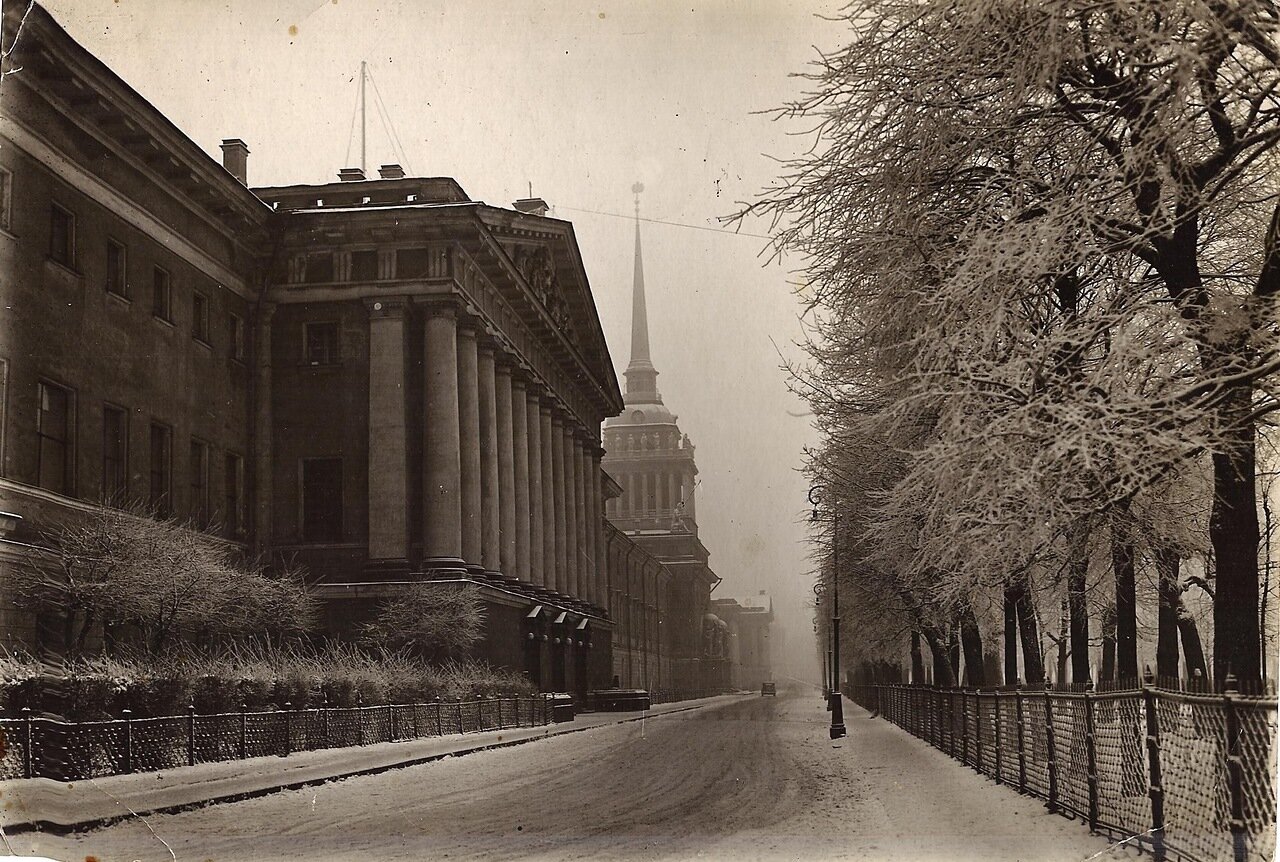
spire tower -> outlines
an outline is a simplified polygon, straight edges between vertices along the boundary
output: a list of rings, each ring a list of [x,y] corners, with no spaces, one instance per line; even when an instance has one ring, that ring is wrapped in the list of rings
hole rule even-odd
[[[635,198],[635,248],[633,290],[633,312],[630,362],[625,372],[625,400],[627,404],[661,404],[661,398],[657,390],[656,379],[658,374],[651,361],[645,296],[639,211],[639,195],[644,189],[644,185],[638,182],[631,187]]]

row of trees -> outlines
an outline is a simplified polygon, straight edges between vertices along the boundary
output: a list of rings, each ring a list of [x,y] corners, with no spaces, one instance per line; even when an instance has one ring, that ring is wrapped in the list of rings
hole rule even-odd
[[[1019,632],[1023,681],[1044,681],[1044,619],[1059,619],[1059,679],[1137,679],[1139,627],[1154,619],[1160,675],[1179,675],[1179,635],[1189,667],[1208,675],[1193,606],[1212,604],[1212,676],[1261,681],[1271,572],[1260,517],[1270,519],[1263,463],[1274,450],[1270,424],[1278,402],[1280,55],[1280,10],[1269,0],[1232,3],[1100,0],[857,0],[842,13],[851,40],[804,75],[810,91],[779,114],[813,123],[815,145],[745,212],[774,219],[777,251],[803,255],[810,364],[793,369],[796,388],[810,401],[823,441],[807,465],[841,513],[839,575],[862,658],[894,657],[914,631],[932,651],[935,682],[954,682],[956,642],[971,683],[985,683],[982,636],[1004,630],[1006,682],[1017,676]],[[1097,674],[1089,658],[1098,633],[1110,650]]]
[[[83,654],[98,634],[109,651],[118,644],[138,647],[154,656],[180,645],[223,646],[254,639],[278,643],[309,638],[319,622],[319,603],[308,588],[305,570],[285,558],[270,566],[245,558],[241,549],[193,526],[134,508],[103,505],[50,529],[41,540],[47,553],[33,557],[11,573],[15,602],[46,620],[60,621],[62,654],[73,657]],[[398,650],[435,661],[465,657],[483,634],[484,606],[474,590],[442,584],[418,583],[383,601],[355,633],[365,645]]]

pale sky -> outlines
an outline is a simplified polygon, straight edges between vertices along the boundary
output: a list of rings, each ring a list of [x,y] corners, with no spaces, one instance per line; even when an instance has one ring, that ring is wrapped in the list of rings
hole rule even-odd
[[[532,191],[574,224],[619,380],[629,357],[633,222],[582,210],[632,214],[631,185],[643,181],[642,216],[711,228],[778,173],[775,161],[804,147],[803,127],[756,114],[799,94],[804,83],[788,76],[843,39],[842,26],[816,16],[836,14],[839,0],[718,0],[714,2],[377,2],[357,0],[43,0],[64,27],[216,159],[221,138],[240,137],[249,145],[250,185],[333,182],[340,167],[359,164],[359,139],[351,136],[360,61],[365,60],[403,147],[403,157],[393,150],[369,86],[368,166],[403,160],[411,176],[453,176],[472,197],[502,207]],[[715,571],[724,579],[712,597],[771,592],[793,656],[812,660],[805,482],[797,472],[802,447],[817,439],[801,402],[787,392],[778,349],[795,358],[798,305],[790,290],[798,260],[766,266],[763,239],[650,223],[642,225],[652,352],[664,400],[697,448],[699,525]],[[766,224],[744,228],[764,235]]]

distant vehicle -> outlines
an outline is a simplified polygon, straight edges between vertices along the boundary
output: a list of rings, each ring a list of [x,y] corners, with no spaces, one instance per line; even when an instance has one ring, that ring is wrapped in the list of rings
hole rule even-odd
[[[776,696],[776,682],[762,682],[761,687],[761,696]]]

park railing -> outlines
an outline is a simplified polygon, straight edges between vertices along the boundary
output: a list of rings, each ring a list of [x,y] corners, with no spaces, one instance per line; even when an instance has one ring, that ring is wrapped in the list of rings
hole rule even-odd
[[[654,689],[650,691],[650,704],[655,705],[711,697],[726,693],[723,689],[701,688],[694,689]]]
[[[1030,690],[981,691],[908,685],[852,685],[848,697],[995,781],[1044,800],[1049,810],[1086,821],[1091,829],[1150,849],[1157,862],[1170,858],[1194,862],[1272,860],[1276,850],[1276,785],[1277,698],[1170,691],[1156,688],[1101,693]]]
[[[552,704],[546,695],[408,704],[290,709],[198,715],[191,706],[185,715],[140,718],[125,716],[114,720],[71,722],[34,716],[26,709],[20,718],[0,718],[0,779],[43,778],[70,781],[240,759],[407,740],[461,733],[545,725],[552,721]]]

